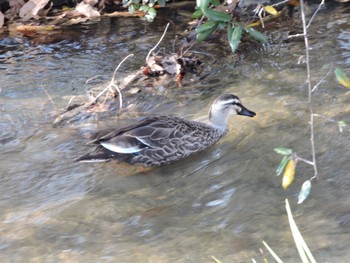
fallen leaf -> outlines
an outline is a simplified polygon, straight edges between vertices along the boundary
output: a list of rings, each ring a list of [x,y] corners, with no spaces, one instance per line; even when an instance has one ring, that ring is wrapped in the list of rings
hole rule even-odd
[[[268,5],[264,7],[265,11],[270,14],[273,15],[277,15],[278,12],[277,11],[273,6]]]
[[[58,28],[52,25],[18,25],[16,28],[16,30],[21,32],[28,31],[35,31],[39,33],[41,32],[52,31]]]
[[[132,14],[128,12],[122,12],[116,11],[112,13],[106,14],[105,15],[105,16],[112,17],[136,17],[134,16],[138,17],[142,17],[146,14],[144,12],[138,11],[137,10]]]
[[[29,19],[37,17],[39,12],[44,9],[44,8],[48,3],[51,0],[29,0],[28,2],[24,4],[20,10],[19,15],[21,18],[25,19]]]
[[[0,27],[1,29],[4,23],[4,18],[5,18],[2,12],[0,10]]]
[[[24,0],[12,0],[7,2],[9,2],[9,4],[10,8],[5,12],[5,17],[8,19],[12,19],[18,15],[19,11],[25,3]]]
[[[99,17],[100,15],[100,13],[98,11],[88,4],[84,3],[86,2],[82,2],[77,5],[75,10],[79,12],[81,14],[87,17]]]

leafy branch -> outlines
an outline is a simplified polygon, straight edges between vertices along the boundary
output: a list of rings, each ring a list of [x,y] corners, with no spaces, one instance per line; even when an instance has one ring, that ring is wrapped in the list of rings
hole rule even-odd
[[[233,20],[232,14],[225,12],[220,11],[222,6],[218,0],[197,0],[196,11],[192,14],[193,18],[201,19],[199,20],[199,25],[196,29],[196,40],[199,42],[203,41],[209,37],[216,29],[223,29],[227,28],[227,32],[228,42],[231,48],[232,52],[236,51],[241,41],[242,35],[244,32],[254,39],[262,43],[268,43],[268,37],[264,34],[254,29],[249,25]],[[200,24],[205,18],[207,20],[202,24]]]
[[[157,3],[160,7],[164,7],[166,3],[169,0],[123,0],[123,7],[127,7],[130,14],[133,14],[136,10],[144,12],[146,14],[140,19],[144,19],[150,22],[153,21],[157,14],[156,7]]]
[[[312,94],[326,77],[328,76],[331,70],[326,74],[326,76],[314,86],[312,86],[310,64],[309,43],[307,30],[316,14],[324,3],[324,0],[319,4],[319,8],[315,11],[308,24],[306,22],[304,6],[304,0],[300,0],[300,4],[301,16],[303,28],[303,34],[305,46],[305,58],[307,78],[308,95],[308,99],[307,103],[310,116],[310,146],[312,159],[308,160],[300,157],[292,149],[286,148],[275,148],[274,150],[278,153],[284,156],[277,169],[275,174],[280,175],[283,173],[282,184],[283,189],[287,189],[293,181],[297,162],[300,161],[312,166],[315,174],[308,180],[304,182],[299,193],[298,200],[298,204],[300,204],[309,196],[311,188],[311,181],[318,178],[318,171],[315,147],[314,130],[314,123],[315,117],[320,117],[337,124],[340,132],[342,132],[344,127],[347,125],[344,121],[338,121],[319,114],[314,113],[312,101]],[[336,67],[335,74],[338,82],[344,86],[350,88],[350,82],[345,73],[342,69]]]

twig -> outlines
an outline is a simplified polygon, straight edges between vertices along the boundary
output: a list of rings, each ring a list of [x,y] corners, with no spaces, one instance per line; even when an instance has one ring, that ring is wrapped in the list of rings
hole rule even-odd
[[[338,121],[332,118],[330,118],[326,116],[318,114],[312,114],[316,117],[319,117],[324,119],[332,123],[336,123],[338,127],[340,133],[341,132],[342,134],[343,130],[343,127],[346,126],[346,125],[347,124],[342,121]]]
[[[122,101],[122,96],[121,92],[119,88],[115,83],[115,76],[118,70],[124,61],[128,59],[130,57],[134,55],[132,54],[130,54],[127,56],[119,63],[114,72],[111,80],[107,87],[103,90],[95,97],[91,103],[92,104],[97,101],[97,99],[101,96],[112,87],[116,88],[117,91],[119,95],[119,100],[120,104],[119,108],[122,108],[122,104],[123,100]]]
[[[196,42],[197,41],[193,41],[189,46],[184,52],[180,52],[182,53],[180,57],[183,57],[193,46]]]
[[[337,121],[332,118],[330,118],[326,116],[318,114],[312,114],[316,117],[319,117],[325,119],[330,122],[336,123]]]
[[[178,41],[178,36],[176,35],[174,40],[173,43],[173,47],[172,45],[173,51],[174,54],[176,52],[175,47],[177,39]]]
[[[149,52],[146,58],[146,64],[152,52],[156,49],[163,39],[165,35],[170,24],[169,22],[166,26],[165,30],[164,30],[163,34],[158,42]]]
[[[180,57],[183,57],[193,46],[196,42],[197,41],[192,41],[192,42],[187,49],[183,52],[183,50],[184,46],[181,47]],[[197,24],[196,29],[201,25],[205,17],[203,14],[200,20],[199,20]]]
[[[50,95],[49,94],[45,87],[42,85],[41,86],[41,87],[45,92],[48,98],[52,104],[53,104],[56,109],[59,108],[57,106]]]
[[[277,6],[284,3],[291,1],[289,0],[285,0],[271,5],[272,6]]]
[[[76,96],[72,96],[68,102],[66,108],[67,110],[74,99],[75,97]]]
[[[87,84],[92,80],[99,77],[104,76],[105,75],[97,75],[93,77],[87,80],[86,80],[85,84]]]
[[[295,159],[299,161],[301,161],[308,164],[312,166],[314,166],[314,163],[306,159],[300,157],[296,155]]]
[[[329,75],[333,70],[333,68],[331,65],[330,69],[324,77],[314,86],[311,92],[314,92],[318,87]]]
[[[124,58],[118,65],[115,70],[113,74],[112,79],[110,83],[110,84],[114,82],[115,81],[115,77],[116,73],[120,67],[124,62],[124,61],[128,59],[128,58],[133,56],[133,54],[130,54]]]
[[[314,169],[314,176],[317,177],[318,175],[316,159],[315,145],[314,138],[314,118],[312,102],[312,90],[311,75],[310,64],[309,45],[307,33],[307,29],[305,15],[304,4],[304,0],[300,0],[300,5],[301,15],[303,27],[303,32],[305,45],[306,59],[307,76],[308,92],[308,100],[310,116],[310,139],[312,155],[312,165]]]
[[[287,37],[288,39],[291,38],[300,37],[304,37],[304,34],[293,34],[295,35],[290,35]]]
[[[322,5],[324,5],[325,0],[322,0],[322,1],[319,5],[317,9],[314,13],[310,20],[309,21],[308,26],[307,24],[306,28],[310,28],[309,27],[311,24],[314,18],[319,11]]]

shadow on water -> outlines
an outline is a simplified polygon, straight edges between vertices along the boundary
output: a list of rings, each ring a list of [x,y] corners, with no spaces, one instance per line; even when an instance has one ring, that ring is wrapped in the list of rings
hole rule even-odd
[[[3,262],[209,262],[212,254],[224,262],[249,262],[252,257],[258,259],[262,240],[266,240],[284,260],[298,262],[284,208],[284,198],[290,198],[297,223],[316,258],[321,262],[345,262],[350,257],[348,231],[350,223],[349,190],[349,131],[339,132],[333,124],[320,119],[315,124],[317,151],[321,179],[314,184],[310,198],[302,205],[296,206],[296,195],[302,182],[312,175],[312,168],[302,164],[298,166],[296,182],[285,192],[280,186],[280,178],[273,176],[280,159],[272,150],[280,146],[291,147],[307,159],[310,155],[307,105],[301,103],[306,97],[305,66],[296,64],[300,55],[304,55],[303,41],[284,43],[240,55],[245,59],[239,59],[226,48],[213,43],[200,44],[197,48],[209,60],[205,62],[205,76],[187,78],[185,87],[177,88],[174,83],[166,87],[142,88],[137,100],[138,112],[129,111],[125,115],[83,120],[70,124],[53,127],[52,123],[56,114],[66,106],[70,97],[85,94],[85,81],[94,75],[103,75],[102,81],[107,83],[116,65],[129,53],[134,53],[135,57],[123,65],[122,70],[127,73],[137,69],[142,65],[149,50],[158,40],[167,21],[160,17],[161,23],[148,24],[137,19],[113,19],[105,18],[98,22],[65,29],[69,37],[52,44],[39,44],[24,40],[7,38],[0,43],[6,51],[1,55],[0,174],[0,250]],[[194,118],[206,118],[209,105],[215,97],[225,92],[238,94],[247,107],[257,112],[258,116],[253,119],[233,117],[230,126],[231,132],[221,141],[209,150],[191,158],[165,167],[146,169],[115,163],[81,164],[71,161],[92,148],[84,145],[88,140],[87,135],[131,123],[142,117],[163,112]],[[349,67],[350,51],[349,8],[341,7],[319,13],[311,29],[311,54],[315,83],[327,72],[321,66],[331,63],[345,69]],[[325,80],[315,94],[315,112],[349,122],[349,95],[330,77]],[[171,51],[174,35],[184,29],[183,17],[172,14],[173,24],[162,45]],[[48,99],[46,92],[50,95],[55,105]]]

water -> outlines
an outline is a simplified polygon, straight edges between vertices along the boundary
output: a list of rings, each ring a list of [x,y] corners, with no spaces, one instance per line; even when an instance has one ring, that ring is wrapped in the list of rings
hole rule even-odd
[[[118,116],[106,114],[53,126],[56,115],[65,107],[72,96],[85,95],[85,81],[95,75],[104,75],[101,81],[107,83],[116,65],[129,53],[136,55],[122,66],[121,73],[127,74],[141,67],[149,50],[158,41],[167,21],[163,17],[158,24],[148,24],[136,19],[105,19],[98,22],[65,29],[65,39],[52,44],[43,44],[16,38],[15,45],[3,44],[4,51],[1,62],[0,169],[0,251],[4,262],[211,262],[212,255],[224,262],[251,262],[251,257],[262,263],[260,251],[263,239],[287,262],[299,262],[284,207],[284,199],[289,198],[297,224],[318,262],[346,262],[350,256],[348,230],[350,219],[349,196],[349,131],[347,126],[342,134],[334,123],[316,118],[315,135],[320,180],[314,181],[311,195],[304,204],[296,206],[296,198],[301,184],[313,175],[312,167],[298,162],[296,181],[286,192],[280,187],[280,179],[273,175],[281,157],[273,152],[274,147],[291,147],[305,158],[310,158],[308,114],[306,101],[305,65],[296,63],[304,52],[303,41],[276,44],[265,49],[255,48],[240,55],[230,55],[229,48],[213,43],[200,45],[195,48],[205,60],[204,71],[200,77],[187,76],[184,88],[178,88],[170,80],[167,85],[158,84],[154,88],[142,86],[140,94],[126,96],[125,106],[131,109]],[[229,135],[211,149],[187,160],[154,169],[142,169],[112,162],[103,164],[74,164],[73,159],[91,150],[91,146],[84,145],[93,133],[131,123],[141,117],[163,112],[194,118],[205,118],[211,101],[224,92],[236,93],[248,108],[259,113],[256,118],[233,117]],[[349,36],[349,8],[344,6],[320,12],[310,30],[311,58],[314,84],[330,70],[322,66],[331,63],[348,71],[350,43]],[[335,80],[332,72],[314,93],[314,112],[349,123],[349,95]],[[177,25],[167,35],[162,45],[171,50],[176,31],[183,28]],[[183,17],[171,14],[173,21],[183,21]],[[135,111],[129,104],[136,104]]]

